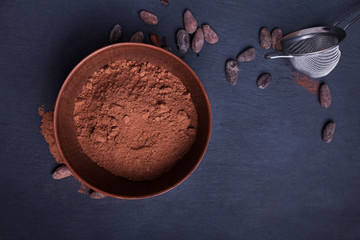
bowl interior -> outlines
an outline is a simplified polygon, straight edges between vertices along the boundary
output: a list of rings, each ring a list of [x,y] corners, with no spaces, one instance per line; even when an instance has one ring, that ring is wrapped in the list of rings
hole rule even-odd
[[[134,43],[122,43],[105,47],[93,53],[87,57],[74,68],[64,83],[59,93],[55,108],[55,135],[59,149],[69,167],[72,171],[75,177],[93,189],[114,197],[123,198],[139,198],[148,197],[162,193],[172,188],[184,180],[189,176],[199,163],[204,154],[209,141],[211,128],[211,114],[209,101],[200,81],[196,75],[183,61],[172,54],[162,49],[150,45]],[[170,71],[179,78],[190,92],[198,115],[198,122],[196,139],[189,152],[170,170],[154,180],[148,181],[131,181],[121,177],[113,175],[93,162],[87,155],[83,153],[77,140],[75,126],[73,118],[74,101],[82,89],[82,86],[93,73],[106,64],[123,59],[130,60],[145,61],[165,68]]]

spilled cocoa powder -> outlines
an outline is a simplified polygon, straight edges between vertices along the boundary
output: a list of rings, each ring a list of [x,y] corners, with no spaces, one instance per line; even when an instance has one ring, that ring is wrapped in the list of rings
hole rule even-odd
[[[54,178],[54,173],[55,173],[64,166],[64,161],[62,157],[56,144],[55,136],[54,131],[54,112],[52,111],[45,112],[44,106],[40,106],[38,109],[38,115],[42,117],[41,122],[41,132],[45,140],[48,144],[50,153],[52,154],[55,159],[57,163],[61,164],[55,170],[52,175]],[[77,192],[84,194],[89,194],[89,188],[81,183],[79,191]],[[54,179],[58,179],[57,177]]]
[[[317,94],[319,90],[319,81],[312,79],[306,76],[306,75],[299,72],[298,71],[295,75],[296,82],[303,87],[308,91],[313,94]]]
[[[78,141],[84,151],[93,161],[113,174],[137,181],[154,179],[170,169],[188,152],[195,139],[197,127],[197,114],[190,94],[179,78],[165,69],[146,62],[128,61],[123,60],[106,65],[92,74],[85,82],[78,97],[75,101],[73,114],[76,127]]]
[[[45,113],[44,107],[39,107],[38,110],[38,114],[42,117],[41,124],[41,132],[46,142],[48,143],[50,152],[58,163],[60,164],[64,164],[64,161],[62,157],[56,144],[56,141],[54,131],[54,113],[53,111],[49,111]]]

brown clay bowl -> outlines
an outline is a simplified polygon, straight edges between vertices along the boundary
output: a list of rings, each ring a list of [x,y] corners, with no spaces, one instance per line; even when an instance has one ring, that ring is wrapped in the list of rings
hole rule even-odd
[[[84,59],[74,68],[65,81],[58,95],[55,107],[54,124],[56,142],[62,156],[75,177],[90,188],[109,196],[118,198],[135,199],[150,197],[163,193],[173,188],[182,182],[193,172],[200,162],[205,152],[209,142],[211,130],[211,113],[210,104],[206,93],[199,79],[192,69],[184,62],[173,54],[165,50],[151,45],[136,43],[121,43],[108,46],[100,49],[91,54]],[[94,163],[82,150],[77,140],[73,117],[74,101],[81,90],[82,85],[89,76],[95,71],[107,64],[122,59],[131,60],[146,61],[158,66],[162,66],[177,76],[184,84],[190,92],[198,115],[198,127],[195,141],[188,153],[181,159],[177,163],[173,168],[156,179],[148,181],[132,181],[112,174],[103,168]]]

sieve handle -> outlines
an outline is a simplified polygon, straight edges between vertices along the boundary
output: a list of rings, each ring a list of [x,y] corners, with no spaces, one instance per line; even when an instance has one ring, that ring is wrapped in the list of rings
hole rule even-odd
[[[265,56],[266,59],[270,59],[285,58],[293,58],[293,55],[285,54],[284,54],[280,52],[275,51],[273,52],[267,53]]]
[[[333,24],[333,26],[337,26],[338,24],[342,22],[350,16],[356,12],[358,12],[360,10],[360,6],[357,7],[349,12],[339,20]],[[360,20],[360,14],[359,14],[349,22],[348,23],[343,29],[345,30],[351,25],[357,21],[359,18]]]

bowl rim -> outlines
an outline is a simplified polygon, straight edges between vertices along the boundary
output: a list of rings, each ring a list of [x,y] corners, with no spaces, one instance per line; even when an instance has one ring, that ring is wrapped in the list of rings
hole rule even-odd
[[[56,144],[59,150],[60,154],[63,159],[65,164],[70,170],[73,176],[81,183],[88,187],[92,190],[99,192],[107,196],[120,199],[141,199],[148,198],[160,195],[169,191],[179,185],[187,179],[195,170],[198,166],[202,160],[208,147],[210,140],[212,128],[212,115],[210,103],[207,93],[199,78],[195,72],[180,58],[174,54],[168,51],[153,45],[142,43],[119,43],[106,46],[101,48],[93,52],[88,55],[77,64],[71,71],[66,78],[61,87],[57,96],[54,111],[54,132]],[[92,185],[80,177],[76,172],[70,165],[62,150],[59,139],[57,125],[58,127],[58,117],[59,105],[60,99],[64,90],[72,78],[75,72],[80,68],[91,58],[103,52],[112,48],[123,47],[127,46],[135,46],[148,48],[165,53],[169,57],[176,59],[180,63],[194,76],[205,98],[208,112],[209,128],[206,138],[205,146],[202,150],[201,154],[193,168],[189,171],[186,174],[181,180],[170,186],[166,188],[156,192],[139,196],[123,196],[110,193],[104,191]]]

